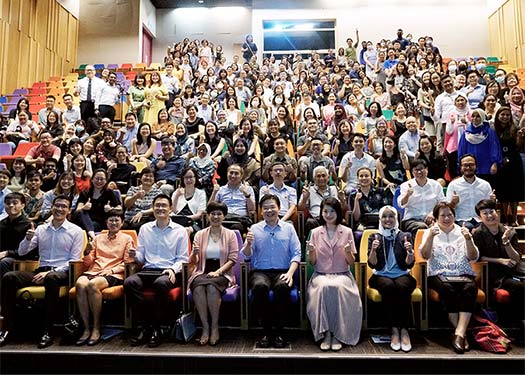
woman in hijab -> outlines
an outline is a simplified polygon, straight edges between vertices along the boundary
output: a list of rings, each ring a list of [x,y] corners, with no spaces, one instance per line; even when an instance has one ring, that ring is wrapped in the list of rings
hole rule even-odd
[[[493,177],[497,172],[502,163],[502,151],[498,137],[495,131],[486,120],[486,115],[484,111],[478,108],[472,111],[471,118],[471,123],[467,126],[465,131],[461,136],[458,147],[458,161],[464,154],[472,154],[476,157],[477,163],[477,176],[491,183]]]
[[[231,156],[222,159],[218,167],[218,173],[220,177],[220,184],[223,185],[227,182],[227,170],[230,165],[235,164],[240,165],[243,169],[244,180],[250,184],[254,189],[259,186],[260,176],[260,164],[253,158],[248,155],[249,146],[245,138],[239,137],[241,138],[236,139],[233,146],[233,153]]]
[[[458,176],[458,171],[457,167],[458,163],[458,146],[460,137],[464,133],[467,123],[471,121],[470,108],[468,103],[468,99],[464,93],[458,93],[454,101],[455,108],[451,112],[447,121],[445,131],[444,151],[447,161],[448,174],[451,180]]]
[[[210,196],[213,189],[213,184],[212,179],[216,169],[215,161],[211,157],[211,150],[210,146],[206,143],[201,143],[197,148],[197,155],[190,160],[188,166],[196,171],[197,175],[197,179],[202,187],[205,188],[208,197]]]
[[[408,330],[411,320],[411,295],[416,286],[416,280],[410,275],[409,270],[414,264],[414,252],[410,233],[400,232],[397,211],[393,206],[385,205],[379,212],[379,233],[369,237],[368,246],[368,264],[373,270],[373,274],[369,280],[369,286],[378,290],[381,295],[386,326],[391,327],[391,348],[395,351],[403,350],[408,353],[412,348]]]
[[[515,127],[519,126],[520,121],[524,113],[525,100],[525,96],[522,89],[516,86],[509,90],[509,97],[508,99],[510,108],[511,108],[512,117]]]
[[[181,157],[185,159],[189,159],[193,153],[195,142],[194,138],[190,137],[187,128],[182,124],[178,124],[176,127],[175,137],[176,135],[176,149],[180,154]]]
[[[346,111],[344,107],[341,103],[336,103],[334,106],[334,114],[330,122],[330,123],[326,125],[329,127],[329,131],[332,136],[334,136],[337,134],[338,128],[340,122],[347,119]]]

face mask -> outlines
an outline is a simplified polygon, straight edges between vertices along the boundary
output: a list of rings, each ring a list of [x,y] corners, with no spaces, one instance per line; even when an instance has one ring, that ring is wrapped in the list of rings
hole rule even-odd
[[[433,41],[432,40],[428,40],[427,39],[426,44],[430,46],[431,44],[432,46]]]
[[[76,132],[78,133],[82,133],[84,131],[84,127],[82,126],[76,126]]]
[[[456,65],[450,65],[448,68],[448,70],[452,72],[456,71],[457,67]]]
[[[372,50],[373,47],[370,45],[368,46],[367,47],[368,50]]]
[[[276,104],[281,104],[283,103],[283,99],[281,98],[276,98],[275,101]]]
[[[385,47],[386,45],[385,41],[384,43],[383,41],[381,44],[382,47]]]
[[[477,70],[481,70],[485,69],[486,65],[482,63],[478,63],[480,64],[476,64],[475,66]]]
[[[496,78],[495,76],[495,81],[501,84],[502,83],[504,82],[505,77],[503,76],[497,76]]]
[[[222,82],[218,82],[220,83],[217,83],[216,88],[220,90],[222,90],[224,86]]]
[[[211,98],[211,99],[215,99],[217,96],[217,92],[216,90],[212,90],[210,94]]]

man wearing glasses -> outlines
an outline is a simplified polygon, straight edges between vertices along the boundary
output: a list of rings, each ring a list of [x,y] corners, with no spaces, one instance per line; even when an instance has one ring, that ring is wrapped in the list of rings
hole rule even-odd
[[[139,232],[137,249],[129,249],[129,257],[143,266],[141,271],[127,278],[124,282],[124,288],[126,295],[129,300],[133,314],[133,326],[137,327],[140,321],[143,327],[130,340],[132,347],[147,343],[149,347],[156,347],[161,344],[163,335],[160,327],[167,314],[169,298],[168,294],[174,288],[181,285],[181,275],[183,263],[188,261],[188,234],[185,228],[171,221],[170,216],[172,202],[169,196],[164,194],[160,194],[153,199],[153,213],[156,220],[142,225]],[[153,309],[149,309],[150,314],[145,314],[143,289],[154,288],[154,294]]]
[[[14,325],[14,313],[16,302],[16,294],[18,289],[33,285],[45,286],[45,297],[44,332],[38,344],[38,348],[46,348],[54,343],[53,328],[57,315],[57,307],[59,303],[59,291],[61,286],[67,286],[69,279],[69,262],[80,259],[85,237],[82,229],[66,219],[71,210],[71,203],[67,197],[62,194],[54,198],[51,209],[52,219],[36,228],[32,225],[19,245],[17,252],[19,256],[24,256],[38,247],[38,251],[40,259],[38,268],[34,271],[13,271],[6,274],[2,277],[1,294],[2,312],[4,316],[4,331],[0,333],[0,346],[4,345],[11,337],[10,333]]]

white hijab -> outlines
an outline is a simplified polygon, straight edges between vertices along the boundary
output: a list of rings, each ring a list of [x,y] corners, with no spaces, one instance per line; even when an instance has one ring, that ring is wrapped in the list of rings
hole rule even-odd
[[[399,232],[399,226],[398,215],[397,210],[393,207],[389,205],[387,205],[382,207],[379,211],[379,232],[385,239],[390,240],[394,240]],[[395,219],[395,223],[393,228],[384,228],[381,222],[381,219],[385,210],[388,210],[394,213]]]

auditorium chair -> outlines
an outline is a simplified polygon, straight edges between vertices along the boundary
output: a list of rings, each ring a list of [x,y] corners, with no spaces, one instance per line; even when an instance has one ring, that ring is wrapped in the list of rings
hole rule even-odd
[[[290,303],[299,310],[299,317],[300,329],[304,330],[308,329],[308,322],[306,312],[306,289],[308,280],[307,279],[307,267],[306,262],[300,262],[300,263],[294,275],[294,279],[292,287],[290,291]],[[252,291],[249,287],[249,280],[250,270],[252,266],[250,260],[245,258],[242,252],[239,252],[240,271],[241,282],[240,280],[241,294],[241,329],[248,329],[250,322],[250,306],[253,299]],[[273,290],[269,290],[269,297],[270,301],[273,301]],[[295,309],[290,310],[295,312]]]
[[[102,292],[102,299],[105,304],[110,301],[114,301],[122,299],[124,296],[124,289],[123,285],[116,285],[116,286],[105,288]],[[82,270],[74,280],[73,287],[69,291],[69,297],[72,303],[73,309],[76,312],[76,289],[75,285],[76,281],[85,269],[83,269],[83,265],[81,263]],[[133,240],[133,245],[136,249],[138,242],[137,232],[134,230],[121,230],[120,232],[127,234],[131,236]],[[125,303],[123,303],[124,308],[122,317],[123,319],[124,326],[129,327],[129,323],[126,318],[127,314],[126,313],[127,309]],[[109,232],[107,230],[103,230],[100,234],[106,234]],[[127,271],[124,276],[126,277],[128,276]],[[128,270],[128,267],[125,268]]]
[[[243,309],[243,303],[240,284],[241,278],[241,268],[240,261],[242,256],[240,253],[236,262],[233,267],[233,272],[235,279],[235,285],[229,286],[222,297],[222,302],[235,303],[239,303],[239,309],[240,317],[242,317]],[[239,252],[239,254],[243,246],[243,240],[241,235],[238,230],[234,230],[235,234],[236,234]],[[187,294],[188,302],[188,306],[193,302],[193,298],[191,290],[188,288]],[[246,328],[242,326],[242,318],[239,325],[245,330]],[[192,275],[188,275],[189,278]]]
[[[439,302],[439,296],[438,292],[428,286],[427,279],[427,260],[422,257],[419,250],[423,239],[424,229],[419,229],[416,234],[416,237],[414,241],[414,252],[416,263],[420,265],[420,280],[418,280],[418,285],[420,285],[423,293],[423,310],[424,308],[423,316],[427,316],[427,323],[430,316],[429,306],[429,302]],[[486,307],[488,302],[487,298],[488,292],[487,262],[473,262],[472,260],[471,265],[476,274],[475,281],[478,287],[478,291],[476,299],[476,303]],[[428,330],[428,322],[427,326],[424,330]]]
[[[370,237],[379,231],[375,229],[368,229],[363,232],[359,249],[359,262],[356,262],[356,280],[360,290],[363,308],[363,328],[365,331],[368,327],[368,302],[381,303],[381,295],[377,289],[373,288],[368,285],[369,280],[373,273],[372,269],[368,264],[368,242]],[[422,270],[419,263],[415,262],[414,266],[410,269],[410,273],[417,281],[416,287],[412,293],[411,297],[412,305],[412,312],[415,323],[422,330],[428,330],[428,325],[427,318],[424,314],[423,301],[423,293],[421,287],[421,274]],[[418,305],[418,316],[416,319],[414,305]]]
[[[59,290],[59,297],[62,298],[68,296],[68,292],[82,272],[82,260],[77,260],[69,262],[69,281],[68,286],[62,286]],[[17,290],[16,296],[20,299],[26,299],[43,300],[45,297],[45,287],[37,285],[38,286],[28,286]],[[40,262],[31,260],[17,260],[14,264],[14,271],[33,271],[38,268]],[[87,245],[88,241],[86,232],[84,232],[84,241],[81,252],[82,256]],[[72,309],[71,304],[68,304],[68,313],[71,313]]]
[[[5,163],[11,163],[15,158],[20,157],[24,158],[28,153],[31,148],[39,145],[39,142],[26,142],[24,143],[19,143],[15,151],[12,155],[6,155],[0,156],[0,161],[4,162]]]

